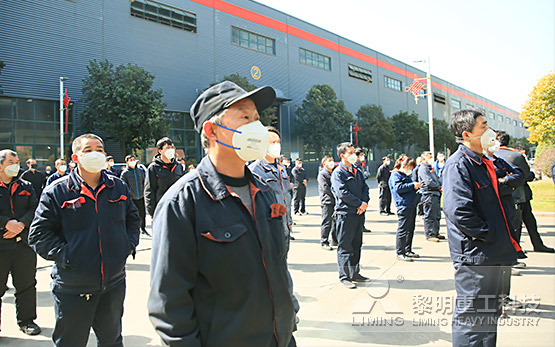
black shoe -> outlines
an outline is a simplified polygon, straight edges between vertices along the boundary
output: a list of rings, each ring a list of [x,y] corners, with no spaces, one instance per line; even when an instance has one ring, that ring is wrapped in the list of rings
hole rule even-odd
[[[370,281],[370,279],[366,277],[359,274],[358,274],[353,277],[352,281],[359,282],[366,282]]]
[[[151,234],[146,231],[146,229],[141,229],[141,234],[146,236],[151,237]]]
[[[536,252],[541,252],[550,253],[554,253],[555,251],[555,249],[553,248],[548,247],[546,246],[542,246],[544,247],[534,248],[535,253]]]
[[[389,216],[390,215],[395,215],[395,213],[389,212],[387,212]]]
[[[363,231],[364,232],[372,233],[371,232],[371,230],[369,229],[364,228]]]
[[[330,244],[333,248],[334,247],[338,246],[338,242],[334,241],[331,241]]]
[[[296,240],[296,238],[291,235],[289,235],[289,240]]]
[[[27,335],[33,336],[31,335],[36,335],[40,334],[41,330],[41,328],[36,324],[32,321],[29,323],[24,323],[20,325],[20,330]]]
[[[342,280],[340,281],[346,288],[351,289],[355,289],[357,288],[356,284],[355,284],[352,282],[348,280]]]
[[[525,253],[523,252],[525,251],[520,250],[522,251],[517,252],[517,258],[520,259],[526,259],[527,257]]]
[[[331,251],[334,249],[328,244],[321,244],[321,248],[325,250]]]

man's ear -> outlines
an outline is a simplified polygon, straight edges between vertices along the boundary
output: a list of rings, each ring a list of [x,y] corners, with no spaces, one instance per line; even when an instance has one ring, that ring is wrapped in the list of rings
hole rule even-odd
[[[216,134],[215,133],[215,129],[212,122],[208,121],[206,121],[203,125],[203,131],[209,140],[217,140]]]
[[[71,156],[71,160],[76,163],[78,162],[77,159],[78,158],[77,154],[72,154]]]

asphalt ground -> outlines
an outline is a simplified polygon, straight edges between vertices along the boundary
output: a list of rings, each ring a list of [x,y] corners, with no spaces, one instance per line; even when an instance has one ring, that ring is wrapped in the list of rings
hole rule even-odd
[[[371,194],[370,208],[366,214],[366,226],[373,232],[364,234],[361,259],[361,274],[371,278],[371,282],[360,284],[357,289],[346,289],[339,283],[336,252],[323,250],[319,244],[321,214],[315,179],[309,182],[306,201],[308,215],[296,216],[289,258],[289,267],[293,278],[295,293],[301,304],[298,329],[294,334],[299,346],[451,346],[451,320],[455,295],[452,265],[446,240],[438,243],[425,241],[422,221],[418,218],[412,249],[422,257],[411,263],[400,261],[395,257],[396,216],[380,216],[377,209],[377,188],[374,179],[368,181]],[[530,240],[524,228],[521,245],[528,253],[527,268],[520,270],[522,275],[513,277],[511,296],[526,303],[524,309],[507,311],[508,317],[499,321],[498,346],[555,346],[555,254],[533,253]],[[160,342],[148,318],[146,304],[149,290],[150,238],[142,236],[136,259],[129,259],[127,267],[127,290],[123,323],[124,345],[129,346],[159,346]],[[37,278],[38,318],[35,322],[43,328],[40,335],[29,337],[19,331],[15,319],[14,291],[10,280],[7,284],[10,288],[3,298],[0,346],[18,346],[33,347],[52,346],[51,335],[55,322],[52,296],[50,290],[50,273],[52,263],[39,259]],[[555,247],[555,216],[543,214],[537,217],[540,232],[546,245]],[[88,346],[96,346],[96,338],[91,330]],[[446,235],[445,223],[442,219],[441,232]]]

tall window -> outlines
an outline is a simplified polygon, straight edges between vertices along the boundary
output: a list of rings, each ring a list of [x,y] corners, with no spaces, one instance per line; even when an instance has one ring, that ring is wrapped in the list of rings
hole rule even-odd
[[[172,7],[166,6],[156,2],[148,0],[133,0],[131,3],[131,16],[166,25],[183,30],[195,33],[197,32],[197,21],[196,14],[188,12]]]
[[[452,108],[456,109],[460,109],[461,105],[461,102],[458,100],[451,99],[451,104]]]
[[[299,52],[300,56],[300,63],[311,66],[326,70],[331,70],[331,58],[318,53],[314,52],[301,48],[300,48]]]
[[[402,89],[402,82],[400,81],[387,76],[384,76],[384,79],[385,87],[388,88],[398,91],[401,91]]]
[[[493,120],[495,120],[495,114],[493,112],[489,112],[489,118]]]
[[[356,78],[365,81],[369,83],[372,83],[372,71],[367,69],[362,68],[351,64],[348,64],[348,73],[350,77]]]
[[[275,40],[267,37],[234,27],[232,27],[232,43],[239,46],[255,50],[261,52],[275,55]]]
[[[498,119],[501,123],[502,122],[504,121],[504,117],[502,115],[498,115]]]

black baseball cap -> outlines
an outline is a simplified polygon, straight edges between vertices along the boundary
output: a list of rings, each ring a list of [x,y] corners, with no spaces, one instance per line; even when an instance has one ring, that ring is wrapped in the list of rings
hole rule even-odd
[[[211,118],[221,111],[228,108],[234,103],[249,97],[254,103],[259,113],[261,112],[272,104],[276,96],[274,89],[268,86],[258,88],[250,92],[246,91],[234,83],[229,81],[225,81],[211,87],[202,93],[196,100],[191,107],[190,114],[195,126],[195,130],[200,133],[202,128],[203,123]]]

